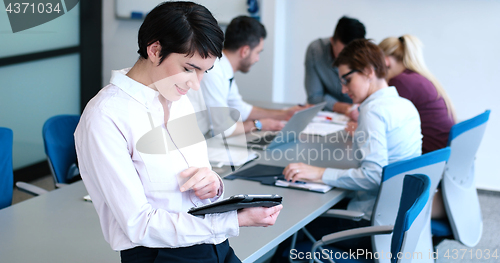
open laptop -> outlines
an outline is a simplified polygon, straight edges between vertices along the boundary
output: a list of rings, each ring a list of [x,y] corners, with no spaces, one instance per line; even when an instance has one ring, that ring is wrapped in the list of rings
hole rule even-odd
[[[257,149],[265,150],[274,148],[280,145],[288,143],[294,141],[300,134],[319,111],[324,108],[327,102],[323,102],[313,106],[297,112],[292,116],[280,132],[272,132],[266,131],[264,136],[260,136],[257,138],[251,138],[247,140],[247,147]],[[229,137],[227,141],[229,145],[231,143]]]

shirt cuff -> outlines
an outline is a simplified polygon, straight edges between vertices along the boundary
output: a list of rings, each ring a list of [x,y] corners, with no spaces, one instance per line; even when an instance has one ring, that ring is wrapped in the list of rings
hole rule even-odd
[[[206,219],[208,216],[208,220],[211,220],[212,228],[214,232],[215,238],[215,243],[222,243],[225,239],[239,235],[239,225],[237,211],[235,210],[229,212],[223,213],[209,214],[205,215]]]
[[[247,120],[253,108],[253,106],[243,101],[240,110],[240,115],[241,119],[243,122]]]
[[[224,135],[227,137],[230,137],[235,131],[237,127],[237,125],[239,122],[238,120],[236,123],[231,126],[231,127],[224,131]]]
[[[334,105],[338,102],[340,101],[328,101],[326,105],[325,104],[325,108],[328,108],[330,112],[331,110],[333,113]]]
[[[220,184],[219,190],[218,188],[216,196],[210,199],[211,202],[215,202],[219,200],[220,198],[221,200],[223,199],[224,189],[224,185],[222,180],[218,174],[213,171],[211,171],[218,175],[219,180]]]
[[[338,169],[330,168],[326,168],[322,176],[322,181],[326,184],[333,186],[337,186],[335,185],[338,178]]]

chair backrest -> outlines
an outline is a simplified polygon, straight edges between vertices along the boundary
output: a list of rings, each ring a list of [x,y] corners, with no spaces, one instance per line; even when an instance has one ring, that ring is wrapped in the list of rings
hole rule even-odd
[[[483,137],[490,114],[490,110],[486,110],[484,113],[455,125],[451,128],[448,143],[451,150],[450,157],[445,169],[442,186],[443,194],[443,200],[453,234],[455,239],[467,246],[472,247],[476,246],[481,238],[483,225],[479,202],[475,185],[474,166],[475,156]]]
[[[13,133],[11,129],[0,127],[0,209],[4,208],[11,205],[12,201],[13,187],[13,170],[12,157],[13,137]]]
[[[388,165],[383,170],[382,181],[372,215],[372,225],[376,226],[381,225],[391,225],[395,222],[402,193],[404,176],[408,174],[424,174],[430,177],[431,183],[431,193],[429,198],[433,199],[433,195],[442,177],[445,165],[450,155],[450,150],[447,146],[446,148],[434,151],[412,159],[398,162]],[[423,251],[427,252],[432,249],[432,242],[430,224],[430,213],[427,221],[428,221],[422,232],[423,237],[420,240],[418,251]],[[372,241],[373,251],[389,251],[391,244],[391,235],[378,235],[372,237]],[[379,258],[377,262],[391,262],[386,258]]]
[[[420,254],[415,253],[421,232],[430,214],[431,203],[430,197],[431,180],[427,175],[419,174],[413,175],[405,175],[402,192],[400,200],[400,204],[394,226],[393,236],[392,234],[391,252],[393,257],[391,262],[394,263],[412,262],[413,259],[428,258],[429,252]]]
[[[74,138],[74,133],[80,118],[78,115],[59,115],[52,117],[45,122],[42,133],[45,147],[45,152],[48,158],[49,165],[50,167],[56,183],[67,183],[67,177],[68,171],[72,164],[75,164],[77,160]]]

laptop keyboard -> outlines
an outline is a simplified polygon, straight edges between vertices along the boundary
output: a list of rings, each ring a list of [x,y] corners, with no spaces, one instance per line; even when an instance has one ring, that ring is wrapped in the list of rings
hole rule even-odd
[[[267,145],[276,137],[276,134],[268,134],[264,136],[250,141],[248,142],[249,144],[262,145],[262,146]]]

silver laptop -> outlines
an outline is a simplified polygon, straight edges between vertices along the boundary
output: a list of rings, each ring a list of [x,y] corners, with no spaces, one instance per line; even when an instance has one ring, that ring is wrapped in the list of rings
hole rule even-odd
[[[247,140],[247,147],[252,148],[264,150],[267,149],[271,149],[283,144],[285,144],[294,141],[306,127],[321,109],[323,109],[327,102],[322,102],[306,109],[296,112],[289,120],[280,132],[272,132],[266,131],[264,136],[261,136],[257,138],[251,138]]]

